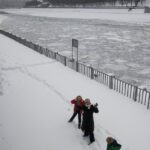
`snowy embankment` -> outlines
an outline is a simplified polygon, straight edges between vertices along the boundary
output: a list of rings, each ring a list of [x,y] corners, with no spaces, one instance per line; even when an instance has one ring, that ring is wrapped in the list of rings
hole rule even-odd
[[[122,150],[141,150],[150,149],[149,141],[150,137],[149,127],[150,125],[150,111],[146,110],[145,106],[140,105],[108,88],[70,69],[55,61],[37,53],[28,48],[23,46],[8,38],[0,34],[0,83],[1,87],[0,104],[0,149],[3,150],[50,150],[58,150],[63,149],[70,150],[106,150],[106,144],[105,140],[107,136],[114,136],[123,146]],[[79,94],[85,98],[90,98],[93,103],[98,102],[99,106],[99,114],[95,114],[95,134],[96,142],[89,146],[87,144],[88,141],[82,137],[82,132],[77,127],[77,120],[70,124],[67,121],[72,114],[72,107],[70,104],[70,100]]]
[[[21,9],[3,9],[1,10],[9,13],[22,14],[28,15],[37,16],[56,18],[69,18],[88,19],[93,19],[108,20],[120,22],[134,23],[141,24],[150,24],[150,14],[148,13],[144,14],[144,9],[133,9],[132,11],[128,11],[128,9],[78,9],[74,9],[52,8],[43,9],[39,8],[34,9],[32,8],[25,8]]]

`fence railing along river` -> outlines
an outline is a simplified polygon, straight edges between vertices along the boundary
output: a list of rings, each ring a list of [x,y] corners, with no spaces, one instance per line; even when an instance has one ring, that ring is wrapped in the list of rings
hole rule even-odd
[[[101,83],[125,96],[128,97],[136,102],[140,103],[144,105],[149,109],[150,105],[150,91],[149,91],[145,88],[140,88],[136,85],[133,85],[131,84],[116,78],[113,74],[107,74],[94,68],[90,66],[88,66],[72,59],[62,55],[57,52],[52,51],[39,45],[10,33],[3,30],[0,30],[0,33],[11,38],[20,43],[50,58],[55,59],[66,66],[80,73],[81,73],[90,78],[97,81],[97,82]]]

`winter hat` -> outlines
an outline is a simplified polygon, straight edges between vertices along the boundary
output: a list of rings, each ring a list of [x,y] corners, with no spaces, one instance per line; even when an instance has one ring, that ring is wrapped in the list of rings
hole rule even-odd
[[[85,105],[89,110],[91,107],[91,103],[89,98],[86,98],[85,101]]]
[[[85,104],[90,105],[91,103],[89,98],[86,98],[85,100]]]
[[[109,144],[113,143],[114,139],[111,137],[107,137],[106,142],[107,140],[108,145]]]

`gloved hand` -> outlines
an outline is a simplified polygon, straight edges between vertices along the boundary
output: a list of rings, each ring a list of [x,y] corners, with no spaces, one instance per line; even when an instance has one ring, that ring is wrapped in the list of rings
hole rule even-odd
[[[95,107],[99,106],[98,105],[98,103],[94,104]]]

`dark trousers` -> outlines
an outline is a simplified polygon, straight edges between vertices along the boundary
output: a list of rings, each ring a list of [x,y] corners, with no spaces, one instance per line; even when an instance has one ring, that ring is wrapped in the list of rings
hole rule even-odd
[[[76,113],[75,111],[69,121],[71,121],[69,122],[73,121],[77,114],[78,114],[78,123],[80,126],[81,122],[81,115],[80,111],[76,111]]]
[[[90,138],[90,142],[96,141],[95,140],[94,133],[92,132],[89,134]]]
[[[90,140],[90,142],[96,141],[95,140],[94,133],[93,132],[89,132],[85,130],[84,132],[84,136],[89,136]]]

